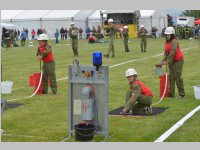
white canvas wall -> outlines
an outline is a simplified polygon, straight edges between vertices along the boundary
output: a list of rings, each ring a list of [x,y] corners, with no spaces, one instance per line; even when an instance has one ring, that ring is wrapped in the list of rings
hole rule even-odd
[[[140,17],[139,22],[139,26],[142,25],[146,26],[145,27],[149,32],[150,35],[151,33],[151,27],[155,27],[154,26],[158,29],[158,32],[156,33],[160,34],[162,33],[162,29],[165,27],[167,27],[167,18],[164,12],[158,10],[152,11],[154,12],[150,11],[144,15],[146,13],[143,13],[143,16]]]
[[[54,35],[56,31],[56,29],[58,29],[60,33],[60,29],[63,27],[68,29],[69,30],[71,20],[44,20],[46,21],[42,21],[42,25],[44,29],[45,27],[48,36],[49,36],[50,39],[54,38]]]
[[[92,28],[94,25],[97,29],[97,26],[101,26],[101,19],[90,19],[88,22],[88,26],[92,29]]]

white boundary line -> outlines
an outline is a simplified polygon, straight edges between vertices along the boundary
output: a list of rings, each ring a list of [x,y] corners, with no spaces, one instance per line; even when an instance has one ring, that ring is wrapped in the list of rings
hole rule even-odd
[[[191,111],[186,115],[179,121],[175,124],[169,129],[158,138],[153,142],[155,143],[162,142],[166,140],[168,137],[180,127],[185,123],[183,122],[185,122],[190,118],[197,112],[200,110],[200,105],[198,106],[194,109]]]
[[[68,80],[66,79],[68,79],[68,76],[61,78],[56,81]]]
[[[48,137],[36,136],[29,135],[25,135],[11,134],[0,134],[3,136],[10,136],[14,137],[12,136],[18,137],[31,138],[39,138],[48,139]]]

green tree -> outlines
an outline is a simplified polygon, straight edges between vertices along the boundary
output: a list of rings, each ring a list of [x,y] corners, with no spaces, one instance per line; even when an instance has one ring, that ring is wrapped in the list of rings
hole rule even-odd
[[[185,10],[183,13],[184,16],[191,16],[197,18],[195,19],[200,18],[200,10]]]

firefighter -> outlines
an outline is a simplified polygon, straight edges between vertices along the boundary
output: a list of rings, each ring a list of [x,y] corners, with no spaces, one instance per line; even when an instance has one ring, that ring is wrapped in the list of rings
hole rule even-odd
[[[182,39],[181,34],[181,27],[179,26],[177,26],[176,31],[176,35],[180,41],[181,37]]]
[[[114,41],[116,32],[115,24],[114,26],[113,21],[114,23],[113,19],[109,18],[111,19],[108,19],[108,26],[109,30],[110,38],[109,50],[107,54],[104,55],[104,57],[109,58],[110,53],[112,53],[112,57],[116,57],[115,56]]]
[[[146,51],[147,44],[146,35],[148,32],[144,27],[144,25],[141,25],[140,28],[139,32],[139,36],[141,39],[140,48],[141,46],[141,52],[146,52]]]
[[[37,57],[39,60],[43,60],[43,79],[42,77],[43,85],[43,94],[47,94],[48,92],[48,79],[50,82],[51,89],[53,94],[57,94],[57,86],[55,70],[55,63],[53,54],[51,46],[48,43],[48,36],[45,34],[40,34],[38,40],[39,45],[37,53]]]
[[[187,24],[184,28],[184,38],[187,39],[189,38],[189,28]]]
[[[130,52],[130,51],[128,47],[128,42],[129,38],[128,31],[128,26],[124,26],[123,28],[124,28],[123,32],[122,32],[124,40],[125,53],[126,52]]]
[[[165,47],[164,57],[162,61],[161,60],[161,65],[163,65],[168,64],[169,72],[169,81],[170,85],[169,88],[169,92],[168,96],[170,97],[174,97],[175,93],[175,82],[178,88],[179,98],[184,98],[185,94],[183,81],[182,76],[182,72],[184,61],[183,54],[180,49],[180,46],[176,38],[175,33],[175,29],[172,27],[167,27],[165,31],[166,38]]]
[[[79,29],[76,27],[75,26],[74,22],[71,22],[70,25],[71,26],[69,30],[69,35],[72,41],[72,47],[73,53],[75,57],[78,57],[78,35]]]
[[[153,95],[150,89],[143,83],[139,81],[137,75],[138,75],[137,71],[133,68],[129,68],[125,73],[125,75],[128,81],[130,87],[131,88],[127,91],[125,101],[126,99],[126,104],[121,113],[122,114],[128,114],[132,112],[132,113],[141,114],[145,114],[149,115],[152,114],[151,103],[152,105],[152,99]]]

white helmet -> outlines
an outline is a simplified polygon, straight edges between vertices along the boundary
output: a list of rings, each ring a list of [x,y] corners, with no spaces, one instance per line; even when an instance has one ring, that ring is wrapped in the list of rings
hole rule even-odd
[[[108,23],[113,23],[113,19],[111,17],[109,20],[108,18]]]
[[[145,25],[140,25],[140,28],[143,28],[144,26]]]
[[[128,26],[125,26],[122,28],[127,29],[128,29]]]
[[[45,34],[40,34],[37,40],[40,41],[44,40],[48,40],[48,36]]]
[[[74,25],[76,23],[72,22],[71,21],[70,25]]]
[[[129,68],[125,73],[125,75],[126,77],[134,75],[137,75],[137,73],[135,69],[133,68]]]
[[[165,31],[165,34],[175,34],[175,29],[172,27],[167,27]]]

